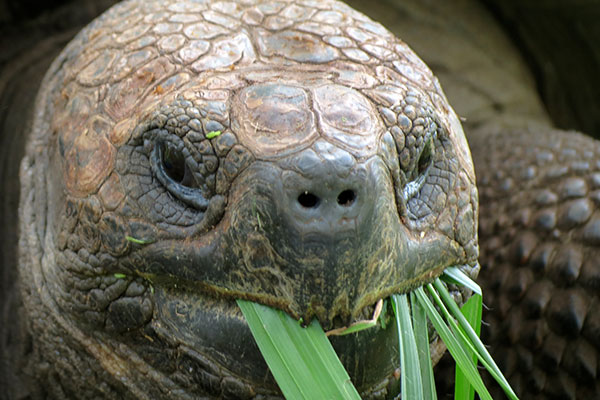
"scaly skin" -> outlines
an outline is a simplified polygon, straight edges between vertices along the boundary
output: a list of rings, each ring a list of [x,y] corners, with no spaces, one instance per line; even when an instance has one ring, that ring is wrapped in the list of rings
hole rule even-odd
[[[32,133],[22,168],[20,270],[23,300],[34,345],[27,371],[41,384],[40,396],[90,398],[264,398],[279,393],[233,300],[240,297],[275,306],[307,321],[316,317],[327,330],[366,316],[377,299],[421,285],[452,265],[475,266],[477,257],[477,195],[470,156],[461,127],[432,74],[407,46],[380,26],[340,3],[191,3],[126,1],[110,10],[78,35],[51,66],[38,97]],[[377,329],[333,342],[364,398],[391,398],[398,392],[396,331]],[[312,205],[301,199],[303,195],[318,199]],[[389,348],[390,352],[373,352],[372,348]]]
[[[473,148],[487,148],[495,151],[473,153],[479,171],[478,182],[481,198],[480,233],[486,239],[481,249],[483,288],[490,311],[485,315],[488,323],[487,341],[495,343],[492,353],[523,399],[543,398],[586,399],[596,398],[600,392],[600,383],[597,378],[600,349],[600,322],[598,310],[600,287],[600,182],[600,143],[574,132],[544,131],[544,141],[539,140],[539,129],[507,131],[500,134],[476,134],[471,141]]]
[[[502,348],[493,354],[501,361],[521,398],[597,398],[597,350],[589,344],[598,343],[594,304],[598,303],[594,271],[598,271],[592,244],[582,241],[581,228],[591,221],[597,211],[582,225],[559,229],[550,236],[543,230],[538,232],[532,222],[524,223],[521,215],[538,211],[540,206],[527,191],[539,192],[541,186],[549,192],[560,193],[563,180],[571,175],[533,184],[516,171],[510,172],[514,161],[510,156],[511,148],[539,148],[539,139],[549,135],[560,138],[561,143],[571,143],[572,132],[548,134],[549,118],[545,116],[530,79],[524,76],[525,67],[516,54],[506,49],[511,45],[494,22],[475,1],[447,2],[431,3],[405,1],[393,3],[370,2],[365,12],[408,42],[437,74],[453,106],[466,120],[466,129],[475,157],[477,173],[485,201],[481,224],[493,227],[500,209],[510,210],[501,215],[510,216],[517,200],[510,202],[511,194],[516,194],[519,207],[528,211],[518,213],[519,217],[503,219],[502,228],[483,229],[481,233],[483,270],[480,278],[486,290],[487,320],[491,320],[486,341],[494,351],[496,338]],[[63,13],[54,23],[45,19],[18,29],[20,34],[3,42],[29,49],[20,60],[4,46],[0,59],[10,61],[0,78],[1,112],[8,117],[3,127],[1,164],[3,210],[0,216],[3,228],[2,257],[3,262],[2,301],[9,322],[0,330],[11,355],[0,356],[5,372],[8,361],[21,362],[17,375],[1,376],[0,381],[0,398],[45,397],[37,379],[26,381],[28,368],[22,368],[23,356],[34,365],[25,324],[17,322],[24,313],[18,302],[18,294],[9,286],[15,281],[8,266],[13,265],[12,225],[17,215],[11,199],[18,184],[11,186],[21,152],[13,145],[23,137],[20,124],[26,123],[27,98],[38,82],[37,71],[45,69],[43,60],[71,34],[53,37],[52,32],[85,17],[83,12],[92,12],[95,4],[90,2],[83,7],[79,1],[71,13]],[[536,284],[527,286],[528,279],[520,279],[531,275],[547,289],[557,286],[550,274],[556,267],[528,271],[532,263],[513,262],[516,242],[528,242],[518,238],[523,229],[528,232],[525,236],[538,235],[536,240],[553,248],[565,248],[582,251],[586,273],[580,272],[576,282],[560,284],[551,291],[560,295],[568,287],[569,296],[556,297],[554,311],[530,315],[527,311],[544,299],[545,292],[540,294]],[[473,128],[483,124],[505,128],[479,131],[483,135],[492,134],[503,138],[502,130],[515,131],[506,145],[509,156],[485,160],[480,154],[495,153],[491,139],[475,140]],[[490,170],[503,171],[512,176],[513,184],[508,193],[494,189],[486,178]],[[584,180],[592,210],[596,210],[594,179],[595,169],[577,170],[577,178]],[[579,335],[556,329],[556,319],[575,321],[583,319],[581,308],[588,310]],[[572,65],[572,60],[556,49],[557,43],[544,47],[539,38],[528,42],[534,50],[548,48]],[[527,296],[515,294],[515,285],[500,287],[493,284],[507,275],[525,290]],[[597,145],[591,140],[578,137],[574,146],[593,150]],[[557,312],[556,305],[570,298],[578,298],[577,307],[566,307]],[[535,159],[536,151],[520,151],[518,162]],[[40,31],[48,38],[35,48],[31,44]],[[534,122],[543,124],[524,134],[521,126]],[[559,211],[569,199],[560,197],[553,206]],[[93,396],[89,389],[80,389],[77,397]],[[57,376],[50,373],[50,386],[56,388]],[[547,262],[552,266],[558,259],[556,250]],[[572,38],[561,30],[553,29],[571,43]],[[359,9],[366,6],[355,0],[351,5]],[[447,375],[447,385],[452,382],[454,376]],[[587,79],[583,73],[575,79]],[[543,176],[540,165],[536,174]],[[488,239],[496,245],[487,247]],[[70,17],[68,24],[64,19],[64,14]],[[503,398],[497,392],[493,398]],[[436,376],[444,377],[438,369]],[[532,182],[541,182],[537,176]],[[580,37],[589,40],[591,35]]]

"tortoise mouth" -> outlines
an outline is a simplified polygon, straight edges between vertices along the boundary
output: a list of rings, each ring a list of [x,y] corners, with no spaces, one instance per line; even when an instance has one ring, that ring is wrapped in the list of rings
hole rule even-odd
[[[155,341],[177,350],[176,357],[171,363],[186,366],[187,383],[206,379],[207,374],[218,377],[221,382],[235,382],[239,390],[243,389],[252,397],[257,395],[272,396],[279,395],[279,391],[257,346],[243,315],[234,300],[215,297],[190,291],[180,286],[176,288],[160,284],[155,286],[154,296],[155,304],[155,316],[145,331],[148,335],[156,337]],[[331,337],[332,343],[358,390],[364,394],[376,388],[387,387],[389,393],[397,393],[399,383],[394,373],[397,368],[397,334],[394,324],[389,323],[385,330],[378,326],[353,335]],[[169,366],[160,364],[153,355],[140,353],[147,363],[166,373]],[[371,319],[375,304],[364,307],[360,315]],[[221,395],[223,387],[219,386],[212,395]],[[387,351],[372,351],[383,348]]]
[[[172,379],[184,389],[190,392],[220,396],[225,392],[235,392],[239,398],[252,398],[256,396],[280,397],[279,390],[258,348],[242,313],[233,299],[218,297],[192,290],[188,287],[161,282],[155,285],[154,293],[155,311],[152,321],[144,329],[144,336],[158,349],[171,355],[167,364],[146,347],[132,347],[148,364]],[[385,319],[385,329],[380,323],[373,327],[350,335],[329,337],[351,379],[363,398],[370,398],[376,392],[385,393],[389,396],[399,392],[398,355],[398,334],[393,314],[389,312],[381,317]],[[446,349],[435,334],[429,337],[434,366]],[[359,319],[371,319],[379,304],[368,304],[358,313]],[[334,328],[341,328],[342,320],[334,319]],[[182,374],[172,372],[178,369]]]

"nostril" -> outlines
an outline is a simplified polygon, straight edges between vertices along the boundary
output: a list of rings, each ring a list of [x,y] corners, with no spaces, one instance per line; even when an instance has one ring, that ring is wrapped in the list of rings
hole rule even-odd
[[[337,201],[339,205],[344,206],[348,206],[352,205],[356,197],[356,193],[352,190],[343,190],[338,196]]]
[[[313,208],[317,206],[319,202],[319,198],[315,195],[306,191],[304,192],[298,196],[298,201],[303,207],[308,208]]]

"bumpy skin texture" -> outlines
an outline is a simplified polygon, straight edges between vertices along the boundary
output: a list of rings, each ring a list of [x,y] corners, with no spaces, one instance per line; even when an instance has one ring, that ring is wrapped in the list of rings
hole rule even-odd
[[[469,152],[460,125],[432,74],[410,49],[378,24],[337,2],[166,2],[128,1],[116,6],[79,34],[50,68],[38,98],[32,136],[22,166],[20,280],[34,344],[27,372],[38,380],[40,396],[91,398],[266,398],[278,392],[233,300],[240,297],[275,306],[307,321],[316,316],[327,329],[367,316],[376,300],[423,283],[451,265],[475,266],[477,255],[477,195]],[[333,342],[353,380],[366,398],[386,398],[398,392],[395,330],[387,328]],[[372,348],[390,348],[389,354],[374,353]]]
[[[453,107],[461,117],[474,158],[481,202],[480,217],[481,271],[478,280],[484,288],[484,340],[522,399],[600,398],[599,381],[597,318],[599,294],[597,279],[600,269],[599,245],[583,231],[597,216],[598,142],[573,132],[557,132],[550,127],[561,120],[557,113],[573,117],[585,115],[579,126],[592,122],[595,116],[585,111],[593,102],[578,108],[579,114],[570,112],[573,106],[593,90],[596,77],[571,73],[575,68],[588,69],[591,65],[583,60],[592,53],[578,53],[573,45],[579,41],[593,42],[595,32],[585,27],[586,18],[599,2],[576,3],[568,1],[549,2],[497,1],[503,7],[521,9],[512,15],[517,24],[530,22],[535,36],[524,35],[520,25],[501,33],[493,17],[475,1],[426,2],[403,0],[368,6],[370,15],[408,42],[438,76]],[[524,45],[531,48],[535,56],[547,50],[553,57],[541,58],[546,71],[561,72],[552,58],[561,58],[561,65],[571,65],[570,75],[547,74],[558,81],[562,96],[575,91],[583,96],[560,110],[548,103],[551,114],[545,113],[525,64],[511,47]],[[436,368],[438,398],[454,398],[454,363],[447,354]],[[545,246],[550,250],[544,268],[529,257],[523,261],[517,253],[520,240],[532,254]],[[562,194],[572,178],[580,188],[578,193]],[[571,19],[572,34],[551,21]],[[557,271],[564,268],[573,268],[570,280],[557,278]],[[572,78],[590,82],[586,87],[563,85]],[[536,200],[541,192],[555,193],[549,204]],[[494,399],[506,398],[489,377]],[[545,25],[569,46],[564,46],[540,27]],[[543,215],[549,225],[542,229],[534,219]],[[525,9],[538,15],[530,19],[522,15]],[[561,173],[554,178],[545,177],[552,169]],[[576,320],[575,328],[562,328]]]
[[[598,312],[600,287],[600,249],[600,143],[574,132],[544,131],[544,141],[539,140],[539,129],[526,130],[505,131],[501,134],[478,134],[471,136],[473,149],[494,149],[474,153],[481,199],[480,231],[482,239],[481,256],[481,279],[489,310],[486,315],[489,328],[485,334],[488,342],[493,343],[492,353],[522,399],[540,398],[585,399],[597,398],[600,391],[598,372],[600,368],[600,321]],[[494,398],[503,397],[498,392]]]

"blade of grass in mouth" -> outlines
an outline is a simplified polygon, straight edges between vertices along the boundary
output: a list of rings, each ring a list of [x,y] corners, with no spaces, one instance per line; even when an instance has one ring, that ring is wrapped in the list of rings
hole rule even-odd
[[[360,399],[359,395],[317,320],[313,320],[309,326],[304,328],[295,320],[283,312],[272,308],[248,301],[238,300],[238,304],[247,320],[253,335],[261,351],[282,392],[287,399]]]
[[[461,311],[478,336],[480,335],[480,331],[482,314],[482,296],[475,294],[461,307]],[[474,400],[475,391],[460,368],[456,368],[455,373],[455,400]],[[469,354],[476,365],[477,362],[477,355],[470,351]]]
[[[417,289],[408,294],[390,296],[399,335],[399,345],[403,399],[436,399],[436,393],[429,344],[427,321],[429,319],[447,347],[457,364],[457,382],[456,400],[473,400],[472,387],[483,400],[492,400],[480,376],[476,364],[478,359],[497,380],[511,399],[518,399],[478,337],[478,328],[481,321],[481,295],[475,294],[465,308],[470,317],[466,318],[439,278],[433,282]],[[259,348],[286,399],[361,399],[317,320],[313,320],[306,328],[282,311],[248,301],[238,300],[238,304],[244,314]],[[443,274],[443,279],[469,288],[477,293],[481,293],[479,286],[458,269],[454,268],[447,274]],[[376,320],[382,322],[377,312],[371,321],[362,321],[346,329],[343,333],[348,333],[376,325]],[[427,295],[425,289],[437,305],[437,309]]]
[[[444,303],[451,311],[452,316],[458,321],[458,325],[451,317],[447,317],[451,323],[456,324],[455,330],[457,334],[457,337],[461,337],[468,346],[470,350],[476,354],[480,361],[500,385],[509,398],[515,400],[517,397],[510,385],[479,338],[477,334],[473,329],[458,307],[441,281],[438,279],[432,284],[427,285],[430,293],[437,291],[439,297],[434,295],[434,299],[440,308],[445,312],[446,308],[442,307]]]
[[[426,311],[417,300],[416,295],[411,291],[410,297],[414,334],[418,351],[419,363],[423,388],[423,395],[424,399],[436,400],[437,398],[430,348],[428,327]]]
[[[461,343],[456,336],[448,326],[425,293],[423,287],[419,287],[414,291],[418,301],[426,311],[428,317],[434,326],[436,331],[440,336],[446,345],[450,353],[469,381],[483,400],[492,400],[491,396],[487,390],[479,374],[475,365],[464,349],[464,343]]]
[[[407,294],[401,295],[392,295],[392,305],[394,310],[398,330],[401,373],[401,379],[402,397],[408,399],[420,400],[424,399],[423,394],[423,387],[421,379],[421,375],[420,362],[410,314],[410,309]]]

